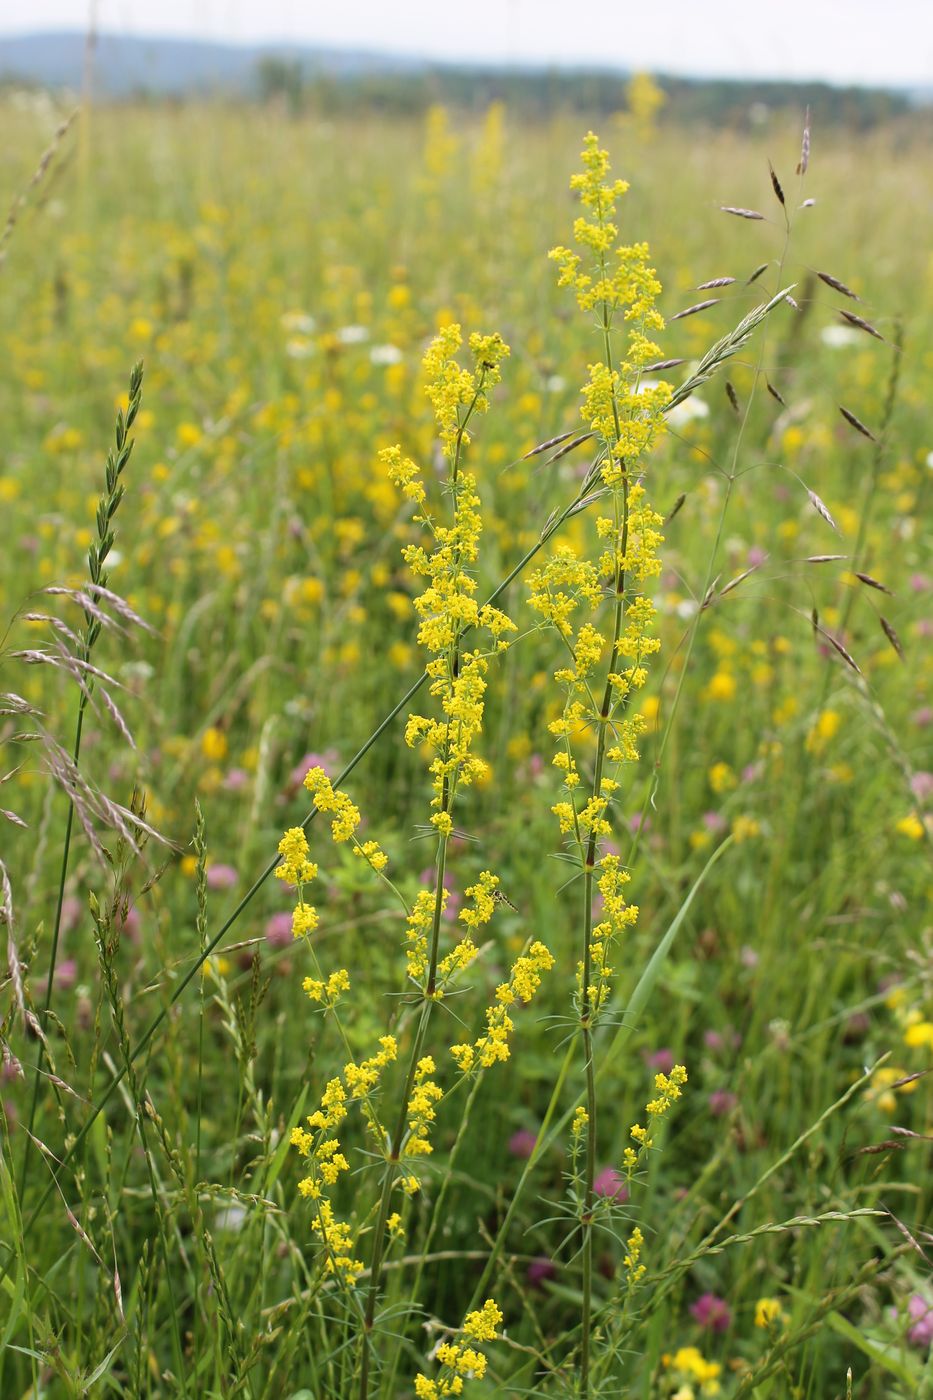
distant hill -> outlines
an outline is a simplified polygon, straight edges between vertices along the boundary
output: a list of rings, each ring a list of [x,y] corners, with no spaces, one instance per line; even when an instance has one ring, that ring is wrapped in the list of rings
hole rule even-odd
[[[535,118],[563,108],[596,113],[617,111],[624,104],[625,72],[609,70],[444,64],[365,51],[333,50],[291,45],[237,45],[200,41],[101,34],[94,47],[94,91],[97,98],[227,96],[253,100],[278,99],[296,111],[311,106],[336,112],[366,109],[399,114],[420,112],[433,101],[480,109],[496,98]],[[739,126],[755,125],[770,109],[792,107],[802,112],[809,104],[822,126],[839,122],[856,129],[906,114],[923,103],[924,94],[810,83],[697,79],[659,75],[668,100],[663,120]],[[0,83],[80,91],[87,43],[79,31],[0,38]]]
[[[259,71],[264,60],[298,65],[308,77],[318,74],[349,78],[366,72],[399,73],[427,66],[378,54],[276,45],[243,46],[181,39],[141,38],[103,33],[96,38],[94,54],[95,91],[117,99],[142,92],[163,96],[228,92],[243,94],[257,91]],[[0,81],[77,90],[81,87],[86,48],[85,34],[74,32],[60,32],[0,38]]]

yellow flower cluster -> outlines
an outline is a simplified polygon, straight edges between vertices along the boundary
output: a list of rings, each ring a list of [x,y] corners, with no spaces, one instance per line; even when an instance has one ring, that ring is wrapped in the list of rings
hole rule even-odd
[[[574,239],[591,259],[591,271],[581,270],[582,256],[564,247],[555,248],[550,255],[560,266],[559,285],[573,287],[581,310],[601,309],[604,330],[608,333],[615,313],[620,309],[630,326],[625,361],[618,370],[600,362],[589,366],[590,380],[584,391],[584,415],[592,429],[611,447],[602,471],[608,485],[615,485],[633,460],[649,450],[663,426],[663,410],[670,394],[666,385],[641,386],[638,382],[639,371],[662,354],[659,347],[649,336],[664,329],[664,322],[655,304],[661,289],[653,268],[648,265],[649,250],[645,243],[617,246],[618,228],[612,220],[616,201],[629,188],[624,180],[608,181],[609,162],[594,133],[589,132],[582,155],[584,171],[571,179],[571,187],[579,192],[586,213],[574,221]]]
[[[589,132],[582,155],[583,171],[571,180],[585,211],[573,225],[576,242],[593,264],[588,271],[581,255],[559,247],[550,254],[560,266],[559,284],[573,287],[582,310],[600,309],[606,361],[591,364],[583,396],[583,417],[599,442],[599,466],[609,508],[595,523],[602,549],[597,564],[580,558],[566,545],[530,577],[530,606],[560,634],[571,657],[554,674],[564,693],[563,712],[548,725],[558,745],[553,764],[562,773],[564,794],[552,807],[562,833],[574,844],[585,872],[588,897],[602,841],[611,834],[610,808],[620,784],[615,769],[639,759],[638,740],[648,725],[643,714],[628,713],[632,695],[646,684],[648,659],[659,650],[660,641],[652,634],[656,611],[645,589],[660,573],[661,517],[649,506],[635,470],[662,431],[669,387],[642,383],[643,367],[662,353],[649,336],[664,327],[655,303],[661,290],[644,244],[617,247],[618,229],[613,220],[616,200],[628,189],[624,181],[610,181],[608,155]],[[613,861],[601,865],[600,889],[613,910],[589,930],[577,979],[581,1013],[590,1027],[609,994],[608,946],[612,937],[637,919],[637,907],[626,905],[620,890],[629,877]],[[593,784],[588,795],[582,794],[576,747],[588,734],[596,737]],[[624,361],[613,366],[611,332],[617,314],[628,324]],[[593,618],[608,596],[612,603],[611,621],[602,631]]]
[[[366,1266],[352,1255],[352,1234],[348,1225],[334,1217],[331,1205],[325,1198],[317,1202],[315,1217],[312,1222],[312,1230],[318,1236],[325,1251],[327,1271],[337,1276],[340,1281],[348,1287],[352,1287]]]
[[[442,1090],[431,1077],[437,1069],[432,1056],[426,1056],[419,1060],[415,1074],[414,1083],[407,1107],[408,1125],[409,1134],[403,1147],[402,1158],[408,1158],[428,1155],[433,1151],[428,1135],[429,1129],[436,1116],[434,1105],[443,1097]]]
[[[468,899],[472,899],[472,908],[469,904],[461,910],[458,917],[471,931],[481,928],[491,920],[496,908],[495,894],[499,884],[499,878],[488,871],[482,871],[475,885],[467,887],[465,892]],[[470,965],[480,952],[471,933],[467,934],[439,961],[437,971],[437,984],[434,995],[438,999],[442,998],[446,988],[456,975]]]
[[[600,1010],[607,998],[613,969],[608,962],[609,950],[614,939],[624,930],[633,926],[637,922],[639,911],[638,906],[626,903],[623,892],[631,877],[621,865],[620,858],[612,853],[601,857],[598,867],[599,873],[597,885],[603,900],[602,919],[592,927],[590,938],[590,983],[588,991],[588,1003],[594,1014]],[[578,965],[578,990],[582,993],[583,962]]]
[[[333,840],[338,843],[345,842],[353,836],[362,819],[359,811],[346,794],[339,790],[335,790],[323,769],[318,766],[310,769],[303,779],[304,786],[313,796],[317,811],[333,813],[332,828]]]
[[[282,859],[274,871],[276,877],[296,886],[300,886],[316,878],[319,869],[309,858],[309,848],[305,832],[301,827],[294,827],[287,830],[278,844],[278,851]]]
[[[419,1373],[415,1380],[414,1392],[418,1400],[436,1400],[440,1397],[461,1395],[465,1377],[483,1378],[486,1370],[486,1357],[468,1343],[494,1341],[503,1316],[494,1300],[485,1301],[482,1308],[467,1315],[462,1330],[465,1341],[441,1344],[435,1352],[442,1369],[437,1379],[432,1380]]]
[[[303,989],[312,1001],[319,1003],[326,1009],[333,1009],[337,1004],[341,995],[350,990],[350,982],[349,975],[346,969],[339,969],[329,975],[326,980],[307,977],[303,980]]]
[[[346,793],[334,787],[322,768],[318,766],[310,769],[303,780],[305,788],[312,794],[317,810],[332,815],[331,832],[335,843],[352,841],[354,854],[364,859],[376,873],[381,873],[388,864],[388,857],[376,841],[370,840],[362,843],[357,840],[355,833],[362,820],[361,813]],[[279,847],[281,853],[284,843],[297,835],[305,835],[299,827],[288,832]],[[317,867],[309,862],[308,867],[317,875]],[[277,876],[281,873],[283,866],[276,869]],[[293,878],[287,875],[282,878]]]
[[[559,546],[544,566],[531,572],[528,582],[530,591],[529,604],[568,640],[573,634],[572,616],[578,607],[585,603],[593,611],[599,606],[602,596],[598,573],[591,562],[579,559],[571,547],[565,544]]]
[[[521,955],[514,964],[508,981],[497,986],[495,997],[495,1004],[486,1011],[486,1032],[476,1040],[475,1044],[464,1043],[451,1046],[451,1054],[462,1074],[469,1074],[478,1067],[486,1068],[495,1063],[507,1060],[510,1056],[509,1037],[515,1026],[508,1010],[518,1001],[528,1005],[541,985],[541,974],[554,966],[554,958],[545,945],[539,941],[534,941],[526,954]]]
[[[382,1070],[397,1057],[397,1043],[392,1035],[380,1037],[380,1051],[360,1064],[350,1061],[344,1066],[343,1077],[335,1076],[326,1085],[319,1109],[307,1117],[307,1129],[297,1125],[292,1131],[290,1142],[308,1162],[309,1172],[299,1183],[299,1193],[314,1204],[315,1214],[311,1227],[325,1251],[325,1267],[347,1286],[353,1286],[365,1266],[352,1255],[352,1230],[348,1223],[337,1220],[325,1190],[335,1185],[341,1172],[349,1171],[349,1163],[341,1150],[336,1131],[347,1117],[348,1099],[362,1101],[370,1131],[381,1141],[383,1135],[370,1096],[377,1086]],[[306,979],[305,989],[313,999],[332,1006],[341,992],[349,988],[349,978],[343,973],[332,975],[326,983]]]
[[[473,412],[485,412],[488,406],[487,391],[501,380],[500,363],[511,352],[498,334],[484,336],[474,333],[469,342],[474,361],[474,370],[462,369],[456,357],[462,343],[461,327],[453,322],[442,329],[432,342],[424,356],[425,391],[434,411],[440,439],[447,454],[453,459],[461,445],[466,446],[469,442],[464,420]]]
[[[706,1360],[696,1346],[679,1347],[675,1353],[662,1355],[662,1364],[669,1373],[668,1379],[671,1384],[680,1387],[676,1393],[683,1400],[695,1400],[696,1394],[694,1383],[700,1386],[700,1395],[704,1397],[716,1397],[721,1393],[720,1376],[723,1370],[720,1364]]]
[[[474,369],[464,369],[456,358],[462,342],[460,327],[454,323],[441,330],[424,356],[425,389],[435,414],[439,436],[450,465],[449,486],[453,501],[453,520],[448,526],[433,520],[428,513],[425,488],[411,459],[403,459],[397,445],[379,454],[391,480],[419,507],[416,519],[428,525],[434,546],[429,553],[422,545],[406,545],[402,555],[414,575],[427,580],[424,590],[413,603],[420,620],[418,642],[432,655],[425,668],[431,681],[430,694],[441,703],[442,719],[411,715],[404,735],[409,746],[425,745],[434,756],[430,766],[434,789],[432,822],[443,836],[453,830],[450,809],[457,786],[485,776],[486,765],[470,751],[482,727],[487,663],[482,651],[462,652],[461,645],[465,632],[480,626],[490,632],[496,652],[506,649],[505,635],[516,627],[502,611],[490,606],[480,607],[475,596],[477,586],[473,571],[478,557],[482,523],[475,476],[461,469],[460,456],[470,439],[465,427],[473,414],[488,408],[488,390],[499,381],[501,360],[510,352],[498,335],[470,337]]]
[[[473,901],[473,908],[467,906],[459,912],[459,920],[471,928],[477,928],[487,924],[491,919],[496,909],[495,893],[499,884],[499,878],[488,871],[482,871],[473,886],[467,887],[466,896]]]
[[[623,1259],[623,1265],[626,1275],[628,1290],[632,1289],[639,1283],[646,1273],[646,1267],[640,1260],[644,1239],[643,1233],[639,1227],[635,1227],[627,1241],[626,1247],[627,1251]]]
[[[349,1225],[336,1219],[331,1205],[324,1193],[323,1187],[333,1186],[341,1172],[350,1169],[333,1132],[346,1118],[346,1094],[341,1079],[337,1077],[328,1082],[321,1101],[321,1107],[307,1118],[308,1128],[296,1127],[292,1130],[290,1142],[309,1163],[310,1172],[299,1184],[299,1193],[313,1202],[316,1211],[311,1227],[324,1249],[326,1270],[347,1286],[353,1285],[365,1266],[352,1255],[352,1233]]]
[[[655,1077],[654,1082],[656,1097],[647,1103],[646,1110],[649,1120],[648,1127],[638,1124],[633,1125],[630,1131],[631,1138],[637,1144],[636,1148],[626,1147],[623,1154],[623,1164],[630,1180],[642,1157],[654,1146],[652,1134],[656,1126],[667,1113],[674,1102],[681,1097],[682,1087],[687,1081],[687,1072],[683,1065],[674,1065],[669,1076],[659,1072]]]
[[[423,981],[429,965],[428,948],[428,937],[434,918],[436,895],[434,889],[422,889],[417,894],[412,910],[407,919],[406,949],[408,977],[420,986]],[[441,890],[441,913],[446,905],[448,896],[446,890]]]
[[[299,826],[287,830],[279,842],[278,849],[281,859],[274,872],[277,878],[297,887],[298,899],[292,915],[292,931],[295,938],[306,936],[317,928],[319,920],[316,908],[303,900],[303,886],[318,875],[318,866],[309,859],[309,847],[304,830]]]
[[[393,1035],[383,1035],[379,1041],[381,1050],[358,1065],[352,1061],[345,1064],[343,1078],[353,1100],[367,1097],[377,1085],[382,1071],[386,1065],[394,1061],[397,1055],[397,1043]]]

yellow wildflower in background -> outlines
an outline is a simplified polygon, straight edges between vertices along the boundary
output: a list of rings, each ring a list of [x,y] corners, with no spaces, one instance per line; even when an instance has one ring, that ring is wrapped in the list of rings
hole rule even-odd
[[[788,1320],[782,1309],[780,1300],[770,1297],[759,1298],[755,1307],[754,1326],[763,1329],[770,1329],[774,1326],[781,1324]]]
[[[925,825],[914,811],[896,822],[896,831],[914,841],[920,841],[925,835]]]

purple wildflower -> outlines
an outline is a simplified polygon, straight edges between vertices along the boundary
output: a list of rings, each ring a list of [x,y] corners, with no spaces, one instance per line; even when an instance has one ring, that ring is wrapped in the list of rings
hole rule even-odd
[[[690,1312],[700,1326],[716,1333],[724,1333],[729,1329],[732,1320],[730,1308],[724,1299],[713,1293],[708,1292],[701,1295],[690,1307]]]
[[[629,1190],[622,1176],[615,1168],[607,1167],[596,1173],[593,1185],[594,1192],[597,1196],[623,1203],[629,1199]]]

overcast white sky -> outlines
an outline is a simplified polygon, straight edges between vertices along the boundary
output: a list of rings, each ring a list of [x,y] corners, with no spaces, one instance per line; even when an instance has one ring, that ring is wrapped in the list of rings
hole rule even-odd
[[[241,42],[281,40],[455,59],[479,59],[500,62],[579,62],[662,71],[760,77],[822,78],[843,82],[933,84],[933,0],[0,0],[0,35],[47,29],[83,29],[93,7],[100,29],[142,35],[157,34]]]

